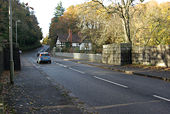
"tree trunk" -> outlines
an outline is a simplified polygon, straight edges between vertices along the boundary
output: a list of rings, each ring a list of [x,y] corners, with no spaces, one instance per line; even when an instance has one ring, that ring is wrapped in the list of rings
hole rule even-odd
[[[123,26],[124,28],[125,40],[126,43],[132,43],[130,33],[130,25],[129,20],[130,22],[129,10],[129,6],[126,8],[123,4],[122,13],[121,11],[122,15],[122,20],[124,25]]]
[[[124,30],[125,40],[126,43],[132,43],[131,39],[130,32],[129,19],[122,19],[123,23]]]

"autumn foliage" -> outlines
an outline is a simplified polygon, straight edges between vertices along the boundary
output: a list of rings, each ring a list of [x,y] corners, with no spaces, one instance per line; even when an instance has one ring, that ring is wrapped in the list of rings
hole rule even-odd
[[[75,33],[81,33],[81,37],[82,39],[87,38],[89,38],[93,44],[94,45],[98,46],[102,46],[104,44],[118,43],[122,43],[126,42],[125,35],[124,27],[124,23],[122,19],[118,13],[112,12],[111,13],[112,10],[109,5],[105,7],[104,7],[100,4],[97,2],[90,1],[92,2],[87,2],[75,6],[71,6],[68,8],[66,10],[59,18],[58,16],[58,21],[54,21],[55,17],[53,18],[51,23],[50,30],[51,38],[53,35],[56,36],[68,35],[68,30],[70,29]],[[132,6],[131,4],[129,7],[129,15],[130,39],[132,44],[135,45],[161,45],[159,44],[165,45],[170,44],[170,2],[166,2],[161,4],[159,4],[153,0],[149,2],[137,4]]]

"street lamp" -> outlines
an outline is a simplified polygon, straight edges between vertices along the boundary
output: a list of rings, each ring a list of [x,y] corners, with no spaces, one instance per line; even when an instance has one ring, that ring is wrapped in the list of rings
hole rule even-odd
[[[16,46],[18,44],[17,39],[18,41],[17,34],[17,23],[22,21],[18,20],[16,22]]]
[[[13,78],[14,76],[14,67],[13,54],[13,47],[12,34],[12,4],[11,0],[9,0],[9,41],[10,45],[9,43],[10,47],[10,83],[13,84],[14,84]]]

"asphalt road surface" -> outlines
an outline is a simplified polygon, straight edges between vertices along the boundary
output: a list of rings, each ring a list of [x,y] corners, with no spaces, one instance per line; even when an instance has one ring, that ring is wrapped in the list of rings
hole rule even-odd
[[[72,95],[76,97],[81,101],[91,108],[102,114],[170,114],[170,83],[160,80],[148,78],[146,77],[134,76],[113,71],[92,66],[77,63],[58,58],[52,58],[52,64],[36,64],[36,52],[31,52],[21,56],[28,59],[37,69],[42,71],[48,75],[48,79],[52,81],[53,83],[57,83],[61,85],[66,89],[70,91]]]

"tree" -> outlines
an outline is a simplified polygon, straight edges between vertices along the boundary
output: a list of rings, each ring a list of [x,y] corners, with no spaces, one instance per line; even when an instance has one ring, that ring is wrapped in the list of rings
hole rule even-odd
[[[45,44],[46,45],[50,43],[49,40],[48,34],[45,38],[43,38],[42,44]]]
[[[78,12],[79,23],[77,23],[78,26],[81,33],[81,37],[82,35],[83,39],[86,38],[90,39],[93,44],[94,45],[98,45],[94,47],[100,47],[104,44],[119,43],[124,41],[122,38],[123,30],[122,32],[123,27],[121,26],[122,22],[120,20],[119,16],[116,14],[112,15],[108,13],[107,12],[105,8],[104,8],[96,2],[91,2],[93,1],[89,2],[79,5]]]
[[[78,6],[77,6],[79,10],[77,11],[78,15],[79,22],[77,24],[79,30],[81,34],[82,38],[83,39],[87,38],[91,40],[94,44],[99,45],[101,44],[101,40],[102,40],[100,36],[101,36],[102,32],[102,29],[104,24],[103,23],[103,19],[108,15],[103,15],[103,13],[98,10],[97,10],[96,6],[98,5],[94,5],[97,3],[92,2],[88,2],[83,4],[82,4]]]
[[[131,19],[130,12],[130,7],[134,5],[135,0],[117,0],[119,1],[115,0],[116,1],[112,0],[112,4],[107,7],[105,6],[104,5],[102,1],[104,0],[93,0],[91,1],[99,3],[102,7],[106,9],[107,13],[113,14],[117,13],[120,17],[122,20],[122,24],[124,28],[125,42],[128,43],[132,43],[130,29],[130,17]],[[142,2],[145,0],[139,0]]]
[[[118,43],[122,43],[126,42],[129,43],[133,43],[133,45],[150,45],[169,44],[170,41],[169,36],[170,36],[169,29],[170,17],[169,3],[170,2],[158,5],[156,2],[148,2],[144,4],[137,4],[133,5],[135,0],[125,2],[125,7],[121,1],[107,6],[102,5],[102,2],[92,1],[83,3],[75,6],[71,6],[64,12],[62,16],[58,17],[58,21],[56,22],[54,17],[52,21],[50,30],[54,37],[59,36],[68,36],[68,30],[70,29],[73,33],[77,33],[81,36],[82,40],[87,39],[91,41],[96,48],[101,47],[105,44]],[[122,10],[127,6],[127,9]]]
[[[35,47],[40,45],[40,39],[42,39],[42,34],[41,29],[38,25],[38,22],[36,16],[32,13],[30,11],[28,6],[27,6],[23,3],[21,4],[18,0],[14,0],[12,1],[13,9],[13,40],[14,44],[16,42],[15,39],[16,39],[15,36],[16,33],[15,32],[16,28],[15,23],[17,20],[21,20],[21,23],[18,23],[18,28],[17,26],[18,32],[18,42],[21,49],[25,49]],[[0,22],[2,18],[2,23],[0,23],[0,34],[3,34],[1,35],[0,36],[0,40],[4,40],[4,39],[8,41],[9,38],[8,37],[8,2],[6,1],[0,1],[0,18]],[[1,12],[2,10],[2,14]]]
[[[62,5],[62,2],[60,1],[55,9],[54,16],[56,20],[56,22],[58,18],[63,15],[63,14],[65,10]]]
[[[41,28],[37,25],[39,24],[35,15],[32,13],[31,12],[29,8],[31,8],[26,4],[22,3],[22,4],[17,1],[14,1],[13,6],[14,7],[15,7],[13,15],[13,22],[15,22],[17,20],[21,20],[21,23],[18,24],[18,40],[20,47],[21,48],[26,49],[27,47],[29,48],[33,47],[41,45],[40,44],[40,40],[42,39],[42,35]],[[14,30],[12,31],[15,31],[15,26],[14,24]],[[15,35],[12,36],[15,37]]]
[[[131,22],[131,24],[134,34],[133,36],[135,37],[133,41],[134,44],[141,45],[151,45],[170,44],[170,38],[169,40],[170,32],[169,34],[170,28],[170,17],[169,2],[165,3],[159,4],[155,1],[151,1],[149,2],[144,4],[140,4],[136,6],[137,11],[136,12],[134,15],[133,21],[134,23],[132,24]]]
[[[60,20],[59,19],[63,14],[65,10],[63,6],[62,7],[62,2],[60,1],[57,5],[56,9],[55,7],[54,17],[52,18],[49,30],[49,34],[50,48],[51,49],[54,47],[58,37],[57,31],[58,29],[58,25],[56,25],[60,23],[56,23]],[[61,29],[60,29],[61,31],[63,30]]]
[[[8,42],[8,9],[7,5],[8,7],[8,2],[6,1],[1,0],[0,3],[0,42],[3,40],[7,40]]]
[[[67,32],[70,28],[71,29],[73,33],[77,33],[78,32],[77,23],[79,22],[78,17],[77,11],[79,10],[78,7],[71,5],[73,6],[68,7],[66,11],[64,13],[62,17],[64,18],[61,18],[65,20],[63,20],[67,29]]]

